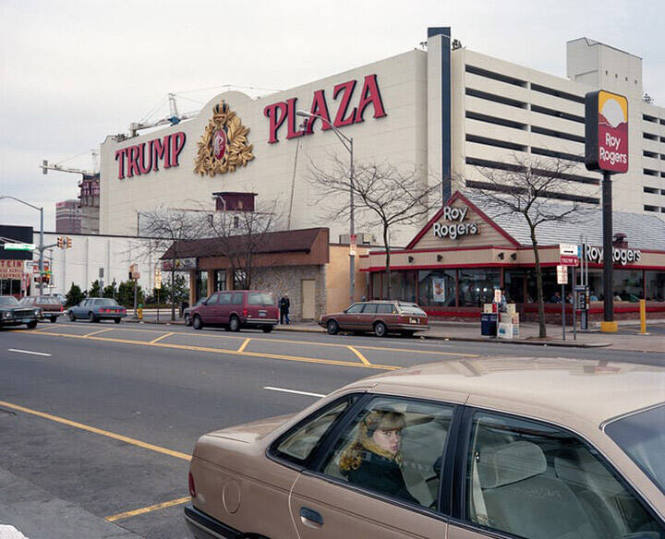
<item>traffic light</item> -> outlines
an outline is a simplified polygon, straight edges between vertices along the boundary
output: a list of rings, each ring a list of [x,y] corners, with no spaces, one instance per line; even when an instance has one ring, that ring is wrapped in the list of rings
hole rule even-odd
[[[66,248],[71,248],[72,246],[72,241],[71,237],[66,237]]]
[[[57,239],[57,247],[62,249],[64,244],[64,239],[62,236],[58,236]]]

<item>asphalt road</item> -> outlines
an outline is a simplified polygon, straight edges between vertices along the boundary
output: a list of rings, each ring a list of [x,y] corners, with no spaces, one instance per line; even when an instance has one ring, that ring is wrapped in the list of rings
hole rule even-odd
[[[207,328],[199,332],[182,326],[64,322],[40,324],[36,330],[0,330],[0,523],[12,524],[32,539],[68,537],[144,537],[165,539],[187,537],[181,510],[187,497],[188,457],[198,436],[208,431],[259,418],[296,412],[317,400],[316,396],[296,392],[325,394],[357,378],[429,361],[464,359],[480,355],[557,356],[601,360],[624,360],[663,364],[665,354],[649,354],[601,349],[546,348],[518,345],[354,336],[295,333],[228,332]]]

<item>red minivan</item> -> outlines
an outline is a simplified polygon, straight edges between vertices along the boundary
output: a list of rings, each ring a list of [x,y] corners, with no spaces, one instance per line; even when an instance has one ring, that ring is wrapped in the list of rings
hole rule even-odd
[[[252,290],[233,290],[231,291],[219,291],[214,293],[199,305],[191,309],[190,313],[193,327],[200,330],[204,325],[215,326],[222,326],[231,331],[238,331],[243,327],[261,329],[268,334],[278,322],[279,312],[274,296],[271,292]]]

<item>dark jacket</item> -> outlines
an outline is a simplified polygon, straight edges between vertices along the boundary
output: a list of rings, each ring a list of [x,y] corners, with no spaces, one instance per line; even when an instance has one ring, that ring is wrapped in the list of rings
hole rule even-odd
[[[350,483],[360,486],[415,504],[420,504],[408,491],[400,468],[395,461],[381,456],[367,450],[359,469],[351,469],[345,473]]]
[[[283,311],[288,312],[290,307],[290,302],[289,298],[285,297],[282,297],[279,302],[279,307],[281,311]]]

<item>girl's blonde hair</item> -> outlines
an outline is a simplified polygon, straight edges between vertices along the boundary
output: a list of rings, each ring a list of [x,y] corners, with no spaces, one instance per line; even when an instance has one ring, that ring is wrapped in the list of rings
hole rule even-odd
[[[394,430],[401,430],[407,425],[403,413],[387,410],[374,410],[368,414],[359,424],[356,436],[342,451],[339,461],[339,467],[343,471],[355,470],[359,468],[362,462],[364,453],[369,450],[374,453],[397,462],[401,463],[401,455],[399,452],[394,455],[379,447],[372,439],[373,434],[377,429],[389,431]]]

